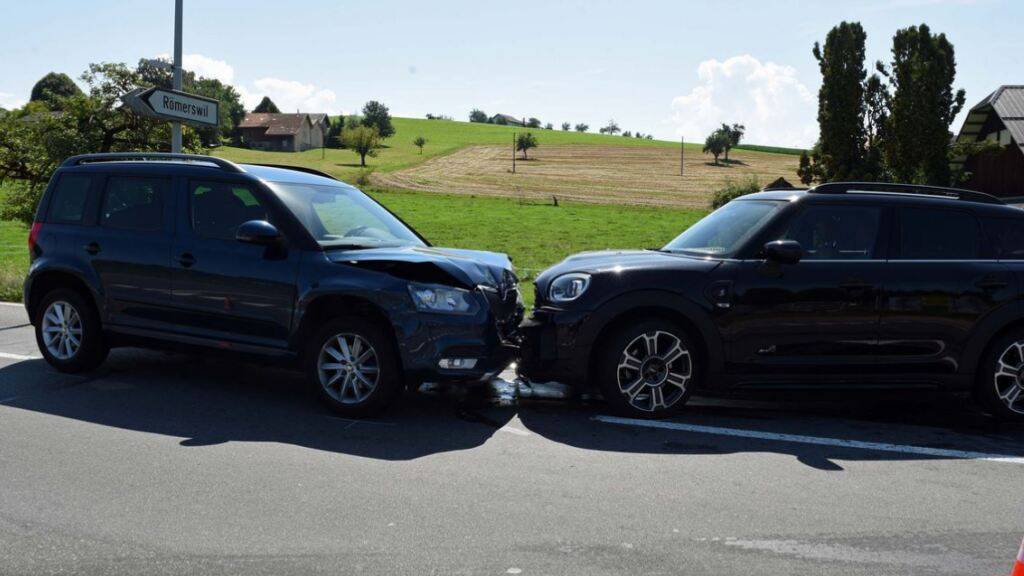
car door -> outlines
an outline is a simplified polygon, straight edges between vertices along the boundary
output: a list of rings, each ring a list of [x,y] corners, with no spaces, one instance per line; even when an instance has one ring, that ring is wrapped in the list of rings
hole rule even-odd
[[[103,181],[99,204],[100,208],[97,225],[82,229],[78,249],[84,251],[101,283],[109,323],[142,328],[159,328],[170,320],[170,256],[173,204],[170,178],[135,175],[108,175]]]
[[[886,239],[887,213],[881,206],[831,203],[806,205],[768,236],[768,240],[794,240],[800,242],[804,254],[796,264],[783,264],[758,258],[744,260],[738,263],[732,286],[733,296],[728,310],[720,323],[727,343],[726,364],[730,372],[768,375],[800,374],[853,373],[871,369],[874,363],[879,315],[878,304]]]
[[[286,239],[281,245],[265,246],[240,242],[234,238],[241,223],[253,220],[277,221],[262,190],[249,182],[225,180],[182,180],[184,199],[179,221],[179,233],[173,249],[172,299],[181,323],[197,336],[278,347],[283,346],[288,336],[296,293],[295,287],[300,251],[289,247]]]
[[[937,206],[907,206],[897,209],[897,223],[894,231],[892,257],[886,266],[884,303],[881,315],[879,361],[886,371],[897,373],[950,374],[957,372],[959,359],[970,336],[979,322],[998,308],[1012,304],[1016,289],[1016,279],[1006,263],[996,260],[995,251],[983,233],[978,219],[968,210]]]

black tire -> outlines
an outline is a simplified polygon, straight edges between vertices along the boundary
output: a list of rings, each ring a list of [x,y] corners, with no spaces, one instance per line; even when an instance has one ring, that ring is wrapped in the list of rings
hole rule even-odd
[[[1016,330],[1002,336],[992,342],[982,359],[974,394],[983,409],[1000,419],[1007,420],[1024,420],[1024,330]]]
[[[605,400],[613,411],[628,417],[651,419],[667,417],[677,412],[686,404],[699,379],[699,358],[688,334],[676,324],[661,319],[646,319],[620,328],[606,340],[593,367],[593,372]],[[635,369],[631,367],[636,362],[627,362],[627,353],[631,358],[641,360]],[[652,335],[655,352],[651,354],[647,352]],[[676,352],[673,343],[678,343],[681,353]]]
[[[91,299],[72,289],[57,288],[44,295],[35,312],[36,316],[34,320],[36,341],[41,353],[48,363],[59,371],[67,373],[78,373],[94,370],[103,363],[109,352],[98,313]],[[71,307],[79,317],[81,327],[80,344],[75,353],[67,358],[58,357],[49,349],[44,338],[44,317],[53,303],[65,303]]]
[[[319,396],[334,412],[347,417],[365,417],[377,415],[397,400],[403,389],[402,369],[398,353],[390,336],[372,322],[358,317],[340,317],[329,321],[317,330],[312,340],[308,343],[305,357],[305,368],[310,384],[316,389]],[[321,357],[331,357],[326,350],[328,342],[332,341],[332,349],[336,352],[343,351],[336,345],[338,336],[342,336],[351,354],[356,336],[371,347],[377,362],[361,364],[366,370],[375,365],[377,378],[372,389],[353,374],[358,371],[365,379],[372,375],[355,369],[350,370],[352,376],[347,376],[342,367],[336,372],[324,371],[322,381]],[[350,360],[339,359],[335,355],[333,364],[346,365],[351,364]],[[328,381],[339,372],[341,377],[330,386],[325,386],[324,381]]]

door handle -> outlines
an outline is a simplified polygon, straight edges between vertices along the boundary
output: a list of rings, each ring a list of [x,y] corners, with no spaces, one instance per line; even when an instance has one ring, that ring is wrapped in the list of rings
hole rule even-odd
[[[101,247],[97,242],[93,241],[83,246],[83,248],[88,254],[92,255],[96,255],[101,251]]]
[[[1005,280],[997,277],[987,276],[975,282],[975,286],[987,291],[995,291],[1006,287],[1010,284]]]
[[[196,258],[190,253],[183,253],[178,257],[178,261],[181,266],[185,268],[188,268],[195,264]]]

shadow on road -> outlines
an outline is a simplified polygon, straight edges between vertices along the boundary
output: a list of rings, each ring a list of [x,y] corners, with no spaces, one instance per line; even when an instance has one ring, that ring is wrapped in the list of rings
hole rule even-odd
[[[472,395],[455,398],[441,395],[408,397],[378,420],[349,420],[332,415],[298,373],[225,359],[127,350],[116,350],[101,370],[86,376],[68,376],[57,373],[40,360],[19,362],[0,369],[0,401],[3,405],[112,427],[183,438],[181,446],[206,446],[231,442],[273,442],[382,460],[408,460],[432,454],[472,448],[484,443],[514,415],[514,409],[492,406],[488,400]]]

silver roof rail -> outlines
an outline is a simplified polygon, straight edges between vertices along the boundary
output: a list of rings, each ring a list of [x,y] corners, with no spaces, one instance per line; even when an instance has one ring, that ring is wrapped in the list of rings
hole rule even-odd
[[[115,162],[176,161],[186,163],[203,163],[212,165],[227,172],[240,173],[245,172],[242,168],[233,162],[220,158],[209,156],[189,154],[180,154],[161,152],[115,152],[111,153],[100,153],[76,155],[68,158],[62,162],[61,167],[69,167],[92,163],[109,162]]]

